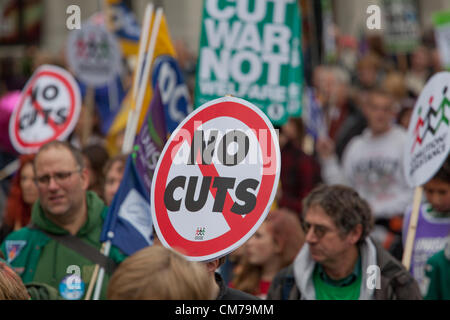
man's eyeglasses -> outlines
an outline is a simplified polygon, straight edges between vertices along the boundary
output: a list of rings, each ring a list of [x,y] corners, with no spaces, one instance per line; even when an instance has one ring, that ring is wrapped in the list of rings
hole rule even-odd
[[[306,235],[312,227],[314,228],[313,231],[316,237],[320,239],[321,238],[327,233],[332,230],[327,227],[321,225],[311,224],[307,222],[304,221],[302,224],[303,229]]]
[[[81,169],[76,169],[78,170],[71,171],[67,171],[57,172],[52,175],[48,175],[39,176],[34,179],[36,183],[43,186],[47,186],[50,182],[50,179],[53,178],[57,184],[62,183],[69,179],[72,174],[77,173],[81,171]]]

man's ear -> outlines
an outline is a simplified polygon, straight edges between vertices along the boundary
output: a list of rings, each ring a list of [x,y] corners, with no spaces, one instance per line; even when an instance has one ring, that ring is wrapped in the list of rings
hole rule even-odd
[[[89,184],[89,175],[88,170],[87,168],[83,168],[80,173],[80,174],[82,178],[82,187],[84,190],[88,190]]]
[[[363,229],[362,225],[360,224],[359,224],[349,233],[347,238],[352,245],[357,243],[361,237]]]

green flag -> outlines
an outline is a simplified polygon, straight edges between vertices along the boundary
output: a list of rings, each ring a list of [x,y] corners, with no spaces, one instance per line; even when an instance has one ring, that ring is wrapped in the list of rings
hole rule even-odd
[[[441,11],[433,14],[433,22],[435,29],[436,40],[439,53],[442,64],[445,69],[450,70],[450,11]]]
[[[204,5],[195,94],[194,106],[198,107],[208,101],[229,94],[249,101],[262,109],[276,126],[286,122],[289,116],[300,116],[303,79],[301,45],[301,23],[299,9],[296,0],[275,1],[271,0],[237,0],[233,2],[225,0],[205,0]]]

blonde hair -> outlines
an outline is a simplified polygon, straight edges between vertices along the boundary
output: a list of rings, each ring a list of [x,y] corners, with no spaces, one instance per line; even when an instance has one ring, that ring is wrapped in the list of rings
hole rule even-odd
[[[5,262],[0,261],[0,300],[29,300],[30,298],[26,288],[21,279]]]
[[[213,291],[213,284],[205,266],[197,262],[192,262],[187,260],[180,254],[170,249],[160,246],[151,246],[143,249],[137,252],[122,262],[111,278],[108,285],[107,296],[108,300],[205,300],[212,299]]]

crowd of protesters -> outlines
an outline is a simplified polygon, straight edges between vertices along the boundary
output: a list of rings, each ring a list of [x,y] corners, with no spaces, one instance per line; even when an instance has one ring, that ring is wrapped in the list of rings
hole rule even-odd
[[[406,57],[407,64],[400,64],[399,57],[387,55],[378,37],[367,38],[364,45],[354,45],[352,50],[343,50],[332,62],[315,67],[305,89],[307,103],[317,104],[322,112],[324,122],[317,132],[302,118],[292,118],[280,128],[281,169],[280,182],[275,202],[265,221],[245,244],[226,257],[205,263],[189,263],[180,255],[159,245],[156,238],[154,245],[126,258],[118,249],[109,255],[118,269],[109,269],[101,297],[112,299],[420,299],[450,299],[450,164],[449,159],[424,187],[425,198],[421,206],[410,272],[401,263],[411,210],[413,194],[403,174],[403,149],[410,117],[416,100],[430,77],[441,69],[436,48],[427,36],[421,45]],[[81,139],[85,118],[83,114],[68,143],[51,142],[36,154],[18,157],[19,165],[15,173],[2,181],[1,193],[6,200],[1,205],[0,240],[4,256],[0,263],[0,299],[45,299],[58,298],[58,284],[67,272],[57,267],[61,259],[85,267],[83,281],[89,284],[90,260],[60,247],[51,234],[69,233],[100,249],[99,235],[107,206],[111,204],[124,173],[126,156],[111,152],[107,147],[107,140],[96,129],[98,119],[92,122],[89,139]],[[16,252],[11,267],[4,239],[33,243],[33,248]],[[375,279],[374,287],[367,286],[369,275],[366,271],[372,264],[380,268],[379,279]],[[14,156],[4,150],[1,154],[2,167]],[[3,92],[15,81],[0,84]],[[36,67],[41,59],[49,63],[49,57],[39,57],[35,62]],[[120,148],[121,139],[117,138],[116,150]],[[24,285],[12,270],[19,274]]]

